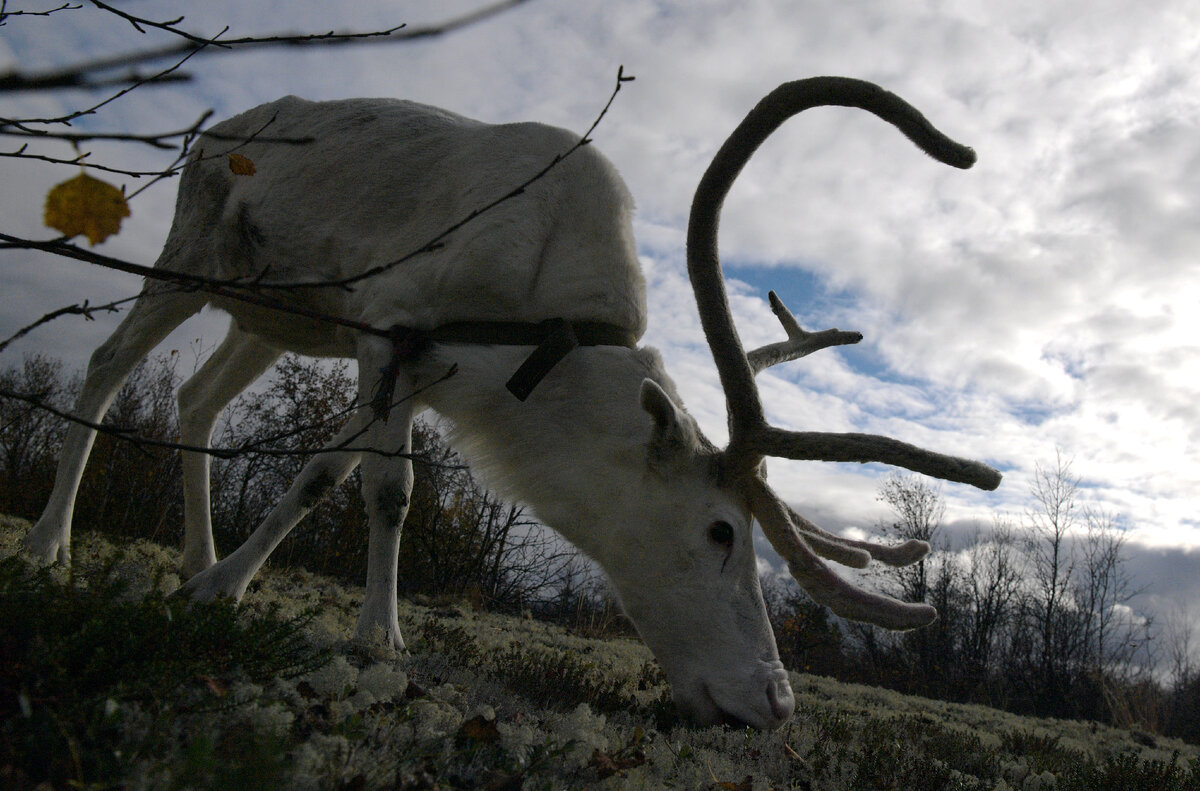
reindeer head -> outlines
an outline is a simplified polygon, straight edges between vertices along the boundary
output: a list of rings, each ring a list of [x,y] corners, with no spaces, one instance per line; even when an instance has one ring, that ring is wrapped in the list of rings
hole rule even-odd
[[[834,573],[820,558],[861,569],[872,559],[896,566],[917,562],[930,550],[919,540],[891,547],[844,539],[822,531],[789,508],[764,482],[762,460],[768,456],[803,460],[881,462],[991,490],[999,484],[1000,473],[980,463],[941,455],[881,436],[788,431],[767,425],[753,376],[765,368],[831,346],[859,342],[861,334],[833,329],[806,333],[773,292],[769,301],[789,340],[745,353],[732,321],[717,252],[719,209],[735,178],[757,147],[787,119],[810,106],[833,105],[860,107],[892,123],[931,157],[963,169],[974,164],[974,151],[947,139],[908,103],[868,82],[824,77],[785,84],[761,100],[725,142],[699,184],[689,223],[687,261],[702,323],[726,396],[730,430],[729,446],[718,451],[700,433],[695,423],[658,384],[648,379],[642,383],[641,403],[652,419],[652,435],[646,452],[650,474],[643,490],[627,493],[640,510],[628,519],[641,524],[656,513],[671,529],[646,529],[625,543],[625,555],[604,563],[633,622],[662,665],[681,708],[705,724],[731,718],[760,727],[776,727],[790,717],[794,701],[777,653],[758,583],[751,520],[755,517],[799,584],[816,600],[842,617],[898,630],[924,627],[937,617],[931,605],[903,602],[857,588]]]

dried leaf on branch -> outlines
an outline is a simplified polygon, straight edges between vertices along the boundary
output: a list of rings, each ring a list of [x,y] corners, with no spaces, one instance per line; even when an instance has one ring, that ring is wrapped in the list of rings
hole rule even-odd
[[[47,194],[44,216],[44,224],[68,236],[85,235],[92,246],[117,233],[124,218],[131,215],[123,191],[106,182],[82,173],[74,178],[56,185]]]
[[[229,153],[229,165],[231,172],[237,175],[251,176],[255,174],[256,170],[254,163],[251,159],[243,155],[236,153]]]

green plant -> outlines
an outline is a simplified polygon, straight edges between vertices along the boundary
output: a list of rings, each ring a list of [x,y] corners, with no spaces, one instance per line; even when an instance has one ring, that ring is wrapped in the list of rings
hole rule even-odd
[[[1075,751],[1060,745],[1060,737],[1056,735],[1026,731],[1011,730],[1000,734],[1002,751],[1027,759],[1033,772],[1054,771],[1066,766],[1083,764],[1084,756]]]
[[[1200,791],[1200,761],[1194,760],[1185,767],[1178,765],[1178,753],[1170,761],[1154,760],[1142,761],[1134,752],[1123,752],[1115,755],[1110,755],[1098,762],[1085,762],[1065,767],[1059,778],[1058,788],[1082,791],[1174,791]]]
[[[633,693],[634,689],[645,689],[665,682],[654,664],[646,663],[640,669],[637,677],[627,676],[570,652],[543,648],[529,648],[513,644],[499,652],[485,652],[464,627],[446,625],[431,617],[422,624],[421,635],[427,646],[459,661],[469,663],[502,680],[509,689],[539,705],[561,710],[571,709],[583,702],[598,712],[614,712],[640,708],[641,704]],[[657,707],[657,700],[650,706]]]
[[[0,562],[0,682],[0,766],[12,767],[30,779],[103,785],[116,780],[133,759],[161,748],[171,723],[179,716],[207,709],[232,708],[248,702],[228,692],[235,682],[261,683],[279,677],[297,676],[325,664],[331,654],[310,644],[302,632],[312,613],[290,620],[242,611],[229,601],[194,603],[153,591],[137,599],[129,595],[129,584],[114,572],[115,560],[84,581],[72,575],[63,580],[52,569],[33,569],[15,556]],[[196,760],[203,758],[203,744],[196,744]],[[232,745],[246,742],[229,736]]]

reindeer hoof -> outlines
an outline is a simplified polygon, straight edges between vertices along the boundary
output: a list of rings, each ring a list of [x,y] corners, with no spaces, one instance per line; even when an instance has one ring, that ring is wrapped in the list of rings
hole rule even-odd
[[[62,537],[62,531],[45,525],[40,522],[21,540],[21,553],[36,564],[47,565],[58,563],[68,566],[71,562],[69,540]]]
[[[189,580],[215,565],[217,561],[215,555],[211,551],[194,557],[185,552],[180,567],[180,574],[182,578]]]
[[[176,595],[199,601],[210,601],[223,598],[227,598],[239,601],[245,593],[246,585],[235,579],[231,579],[224,573],[221,564],[216,564],[194,575],[177,591]]]
[[[406,647],[396,618],[390,618],[391,623],[387,624],[368,618],[365,612],[360,617],[356,626],[354,641],[376,647],[383,647],[398,652],[406,652]]]

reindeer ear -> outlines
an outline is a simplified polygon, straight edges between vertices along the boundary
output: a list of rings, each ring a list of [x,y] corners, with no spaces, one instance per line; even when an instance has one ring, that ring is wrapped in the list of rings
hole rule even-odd
[[[643,409],[650,414],[654,422],[654,433],[656,438],[662,435],[675,433],[679,432],[679,410],[659,384],[648,378],[643,380],[640,391],[640,403]]]
[[[660,385],[650,379],[644,379],[640,392],[640,405],[653,419],[653,430],[648,446],[648,459],[654,467],[686,455],[687,450],[696,439],[691,421],[676,405]]]

